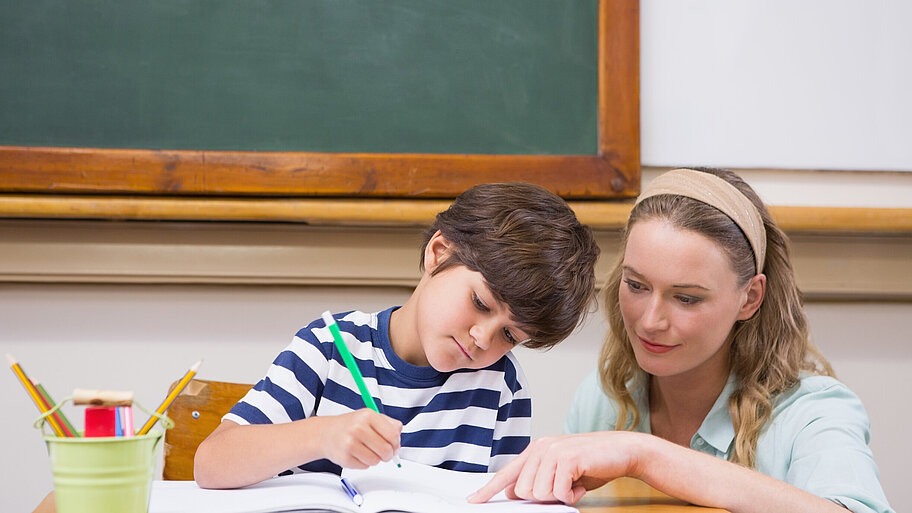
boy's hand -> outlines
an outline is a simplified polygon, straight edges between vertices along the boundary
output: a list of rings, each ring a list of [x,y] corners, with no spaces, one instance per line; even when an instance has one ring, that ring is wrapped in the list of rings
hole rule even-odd
[[[389,461],[399,449],[402,424],[398,421],[367,408],[336,416],[314,417],[322,420],[320,441],[325,458],[345,468],[364,469],[383,461]]]

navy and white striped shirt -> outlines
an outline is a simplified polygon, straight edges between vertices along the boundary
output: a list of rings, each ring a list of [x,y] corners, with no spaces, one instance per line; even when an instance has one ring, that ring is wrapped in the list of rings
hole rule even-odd
[[[400,359],[392,349],[389,338],[389,322],[394,308],[371,314],[355,311],[335,316],[344,341],[353,355],[380,412],[403,423],[399,456],[403,459],[458,471],[493,472],[502,467],[529,444],[531,429],[531,402],[526,379],[511,352],[485,369],[464,369],[442,374],[431,367],[415,366]],[[321,318],[297,333],[291,344],[279,354],[262,380],[222,418],[241,424],[260,424],[289,422],[316,415],[339,415],[363,408],[364,404],[356,384],[335,347],[332,336]],[[340,467],[324,459],[307,463],[291,471],[325,471],[341,473]]]

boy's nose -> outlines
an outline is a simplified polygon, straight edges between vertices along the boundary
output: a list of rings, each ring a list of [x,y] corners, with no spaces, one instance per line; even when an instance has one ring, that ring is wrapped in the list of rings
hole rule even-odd
[[[474,343],[479,349],[486,350],[490,347],[493,330],[491,327],[487,326],[483,323],[475,323],[470,329],[469,333],[472,338]]]

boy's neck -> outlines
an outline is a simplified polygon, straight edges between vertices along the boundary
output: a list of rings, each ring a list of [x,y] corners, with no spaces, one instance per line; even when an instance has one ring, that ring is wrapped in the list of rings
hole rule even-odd
[[[405,304],[391,313],[389,325],[389,336],[391,347],[398,357],[407,363],[418,366],[429,366],[428,362],[418,338],[414,314],[413,301],[416,294],[412,294]]]

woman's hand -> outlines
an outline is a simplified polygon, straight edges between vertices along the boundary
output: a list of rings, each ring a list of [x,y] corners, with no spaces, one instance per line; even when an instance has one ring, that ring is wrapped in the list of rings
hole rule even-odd
[[[513,461],[496,473],[492,480],[468,498],[471,503],[484,503],[503,489],[509,498],[542,501],[559,501],[569,504],[577,502],[588,490],[596,488],[615,478],[625,476],[636,476],[638,468],[636,454],[637,440],[641,435],[635,433],[610,431],[550,437],[535,440]]]
[[[345,468],[364,469],[377,464],[381,461],[389,461],[399,449],[402,425],[399,421],[373,411],[367,408],[363,408],[354,412],[335,416],[315,417],[320,423],[320,445],[323,449],[324,457]]]
[[[537,439],[513,461],[498,472],[491,481],[467,499],[473,503],[485,502],[504,489],[508,498],[575,503],[589,490],[618,477],[628,476],[640,479],[659,491],[697,505],[721,508],[735,513],[786,512],[846,512],[834,503],[771,477],[727,461],[680,446],[649,434],[631,432],[609,431]]]

